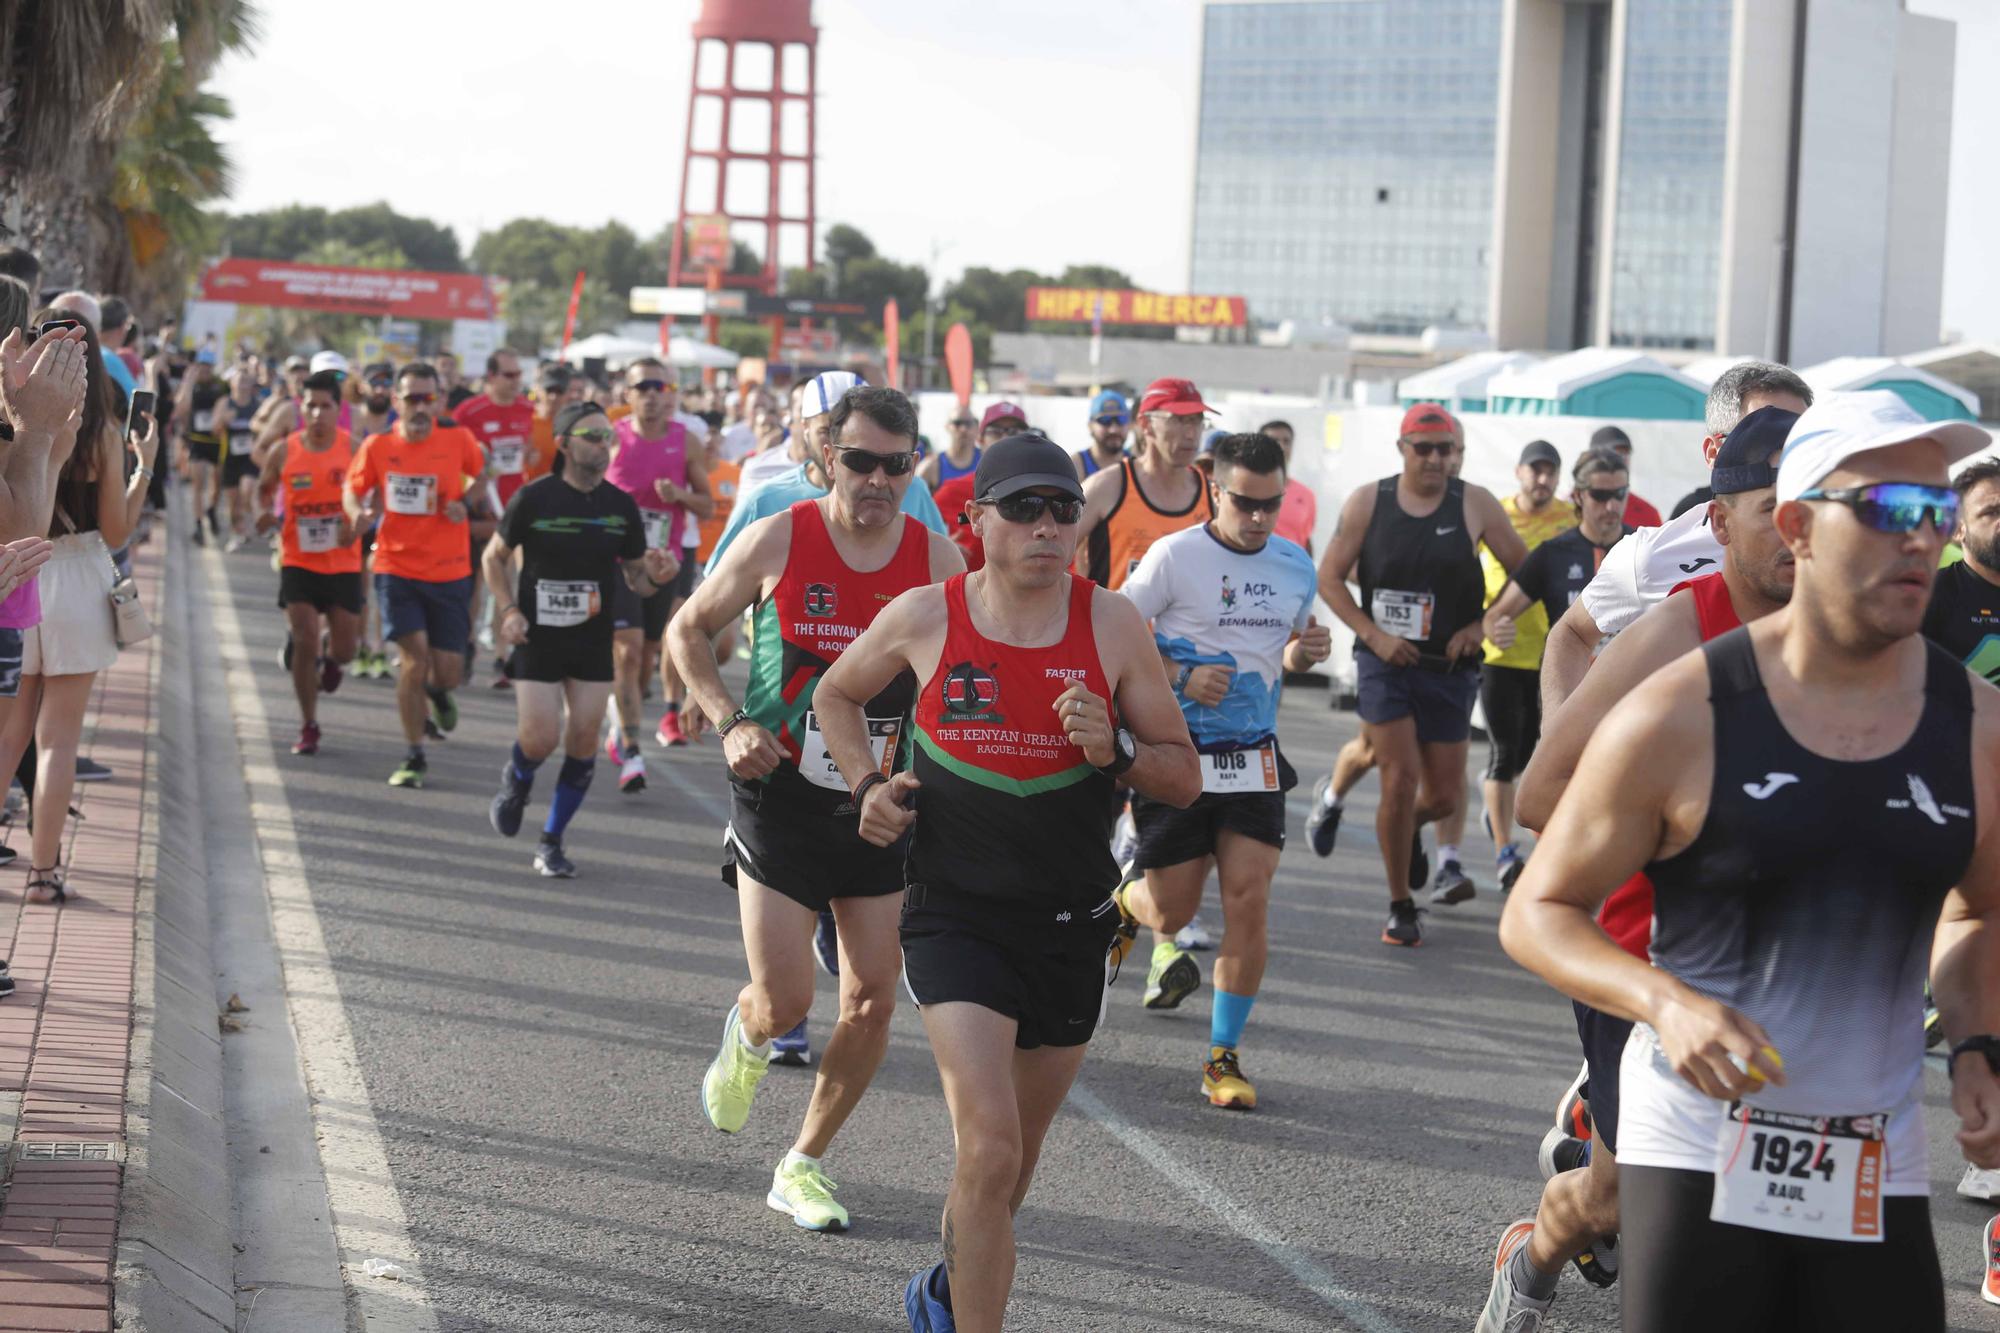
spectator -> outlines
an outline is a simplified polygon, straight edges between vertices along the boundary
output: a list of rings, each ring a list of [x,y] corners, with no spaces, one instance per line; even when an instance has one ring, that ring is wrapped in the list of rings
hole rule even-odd
[[[100,329],[100,336],[106,350],[120,361],[132,377],[135,384],[143,383],[144,366],[138,347],[139,339],[137,322],[128,303],[117,295],[102,297],[101,308],[104,322]]]

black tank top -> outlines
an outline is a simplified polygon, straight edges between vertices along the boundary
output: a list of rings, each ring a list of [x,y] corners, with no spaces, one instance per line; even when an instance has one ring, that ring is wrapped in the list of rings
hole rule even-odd
[[[1923,711],[1914,732],[1897,751],[1876,759],[1846,763],[1814,754],[1792,738],[1775,712],[1760,676],[1748,629],[1738,629],[1704,644],[1714,722],[1715,765],[1708,809],[1700,834],[1685,850],[1645,868],[1656,889],[1652,961],[1699,992],[1743,1012],[1766,1028],[1784,1059],[1788,1085],[1759,1091],[1758,1106],[1814,1113],[1873,1113],[1903,1105],[1922,1075],[1922,986],[1941,903],[1970,862],[1977,833],[1971,758],[1972,682],[1962,665],[1928,641]]]
[[[1466,532],[1462,480],[1448,480],[1444,497],[1434,513],[1417,518],[1404,511],[1396,499],[1397,477],[1381,479],[1358,563],[1357,579],[1362,591],[1361,607],[1379,625],[1408,627],[1398,637],[1412,638],[1422,653],[1441,659],[1452,635],[1480,617],[1484,606],[1484,583],[1476,548]],[[1376,612],[1377,593],[1386,593],[1383,612]],[[1357,639],[1356,654],[1372,653]],[[1465,661],[1476,667],[1476,655]]]

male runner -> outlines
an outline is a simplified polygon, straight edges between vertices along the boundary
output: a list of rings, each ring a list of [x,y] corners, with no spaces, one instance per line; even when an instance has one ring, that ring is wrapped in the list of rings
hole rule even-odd
[[[219,402],[229,394],[228,387],[216,376],[213,352],[198,353],[177,393],[172,419],[181,438],[183,471],[191,483],[194,520],[191,536],[195,546],[204,545],[210,536],[221,541],[216,508],[224,444],[217,423]],[[203,518],[208,524],[205,536]]]
[[[945,483],[973,473],[976,469],[984,443],[1025,429],[1025,412],[1010,403],[997,403],[986,410],[979,434],[979,441],[975,442],[968,413],[965,409],[955,409],[949,421],[950,433],[945,448],[925,459],[918,473],[934,491]]]
[[[916,412],[900,391],[862,386],[836,399],[821,463],[835,479],[829,495],[799,503],[748,528],[668,627],[668,649],[704,716],[716,721],[730,771],[733,799],[723,879],[737,888],[750,979],[727,1014],[718,1055],[705,1074],[700,1099],[711,1123],[728,1134],[742,1130],[770,1059],[770,1042],[806,1018],[813,998],[812,940],[818,912],[830,908],[839,923],[840,1018],[827,1045],[801,1132],[775,1172],[767,1203],[811,1230],[843,1230],[849,1213],[833,1199],[819,1161],[864,1092],[885,1052],[900,962],[895,931],[903,851],[864,843],[856,827],[847,783],[830,757],[818,713],[817,684],[898,594],[962,570],[954,544],[898,511],[915,469]],[[885,772],[900,763],[901,735],[914,681],[886,679],[870,697],[864,746]],[[740,708],[721,679],[712,639],[754,605],[757,615],[749,682]]]
[[[823,677],[818,695],[828,746],[860,809],[860,836],[884,849],[910,838],[901,937],[906,981],[922,1012],[952,1119],[957,1158],[942,1221],[943,1262],[913,1277],[904,1294],[913,1329],[999,1333],[1015,1271],[1012,1217],[1025,1198],[1045,1133],[1076,1075],[1103,1008],[1108,949],[1119,919],[1109,895],[1119,875],[1109,851],[1114,779],[1154,799],[1185,808],[1199,795],[1198,765],[1147,626],[1133,604],[1067,572],[1084,503],[1071,456],[1044,436],[1023,434],[987,446],[977,475],[975,520],[988,561],[983,570],[901,596]],[[884,776],[870,743],[870,698],[915,674],[917,748],[910,772]]]
[[[1478,551],[1483,544],[1509,573],[1525,558],[1525,549],[1498,500],[1483,487],[1446,478],[1447,458],[1457,446],[1458,426],[1451,414],[1433,404],[1418,404],[1405,413],[1398,440],[1404,470],[1349,495],[1319,570],[1319,592],[1337,617],[1354,631],[1360,718],[1381,772],[1382,796],[1375,821],[1391,899],[1391,917],[1381,936],[1387,945],[1416,946],[1423,940],[1411,873],[1422,824],[1444,819],[1463,805],[1465,755],[1477,682],[1483,600]],[[1441,870],[1431,902],[1449,905],[1469,899],[1475,890],[1469,878],[1446,882]],[[1346,585],[1351,574],[1360,584],[1359,603]],[[1440,862],[1450,848],[1440,843]]]
[[[1606,425],[1594,431],[1588,443],[1589,450],[1608,449],[1618,454],[1629,475],[1633,446],[1629,436],[1622,428],[1615,425]],[[1636,494],[1628,496],[1627,519],[1636,528],[1656,528],[1663,525],[1658,509]]]
[[[354,456],[343,501],[350,520],[362,526],[379,521],[374,550],[374,582],[385,634],[400,649],[396,700],[408,750],[388,780],[392,787],[423,787],[427,767],[424,745],[427,700],[440,731],[449,732],[456,726],[457,708],[449,693],[461,681],[471,626],[472,577],[465,496],[468,485],[485,471],[485,456],[469,431],[436,423],[442,411],[435,373],[425,362],[406,364],[395,380],[399,421],[393,430],[367,438]]]
[[[515,648],[509,669],[517,704],[517,740],[490,809],[491,824],[505,837],[518,833],[537,767],[561,744],[564,757],[533,863],[544,877],[568,878],[577,873],[563,846],[564,832],[585,798],[594,770],[594,753],[613,679],[613,603],[619,585],[648,596],[675,579],[676,552],[647,543],[640,511],[626,491],[605,483],[614,437],[612,423],[592,404],[564,407],[553,424],[559,458],[554,472],[517,490],[482,556],[482,571],[499,611],[498,641]]]
[[[354,451],[352,438],[338,427],[342,376],[326,370],[303,381],[304,428],[291,434],[265,458],[256,492],[260,533],[281,524],[281,560],[278,605],[287,615],[292,677],[301,716],[301,732],[291,752],[301,755],[317,755],[321,734],[317,718],[317,696],[337,691],[357,647],[363,600],[362,552],[359,536],[342,503]],[[273,511],[273,499],[282,497],[282,517]]]
[[[1479,691],[1489,738],[1489,758],[1481,788],[1488,832],[1496,850],[1496,875],[1502,892],[1512,889],[1524,864],[1514,838],[1514,784],[1539,739],[1541,716],[1537,681],[1549,620],[1539,598],[1524,604],[1510,620],[1513,630],[1509,643],[1500,643],[1487,632]],[[1555,447],[1543,439],[1525,445],[1515,468],[1518,491],[1500,501],[1513,527],[1529,552],[1577,524],[1576,508],[1555,494],[1562,461]],[[1489,605],[1500,595],[1510,576],[1489,553],[1482,554],[1484,593]],[[1440,855],[1440,884],[1464,877],[1455,859]],[[1612,520],[1614,539],[1619,524]]]
[[[1305,671],[1331,653],[1331,635],[1312,615],[1317,589],[1313,562],[1300,546],[1272,535],[1288,484],[1283,450],[1266,434],[1231,434],[1216,444],[1215,457],[1216,518],[1199,528],[1185,529],[1154,544],[1122,590],[1149,623],[1201,762],[1202,795],[1185,810],[1139,795],[1132,803],[1138,838],[1136,865],[1145,875],[1116,895],[1127,931],[1147,924],[1156,937],[1143,1004],[1152,1009],[1174,1009],[1199,983],[1199,968],[1174,939],[1196,914],[1211,865],[1219,876],[1225,926],[1215,966],[1215,995],[1201,1091],[1216,1106],[1250,1111],[1256,1104],[1255,1088],[1239,1068],[1238,1046],[1267,962],[1266,919],[1270,887],[1285,840],[1285,797],[1297,778],[1278,746],[1275,729],[1284,671]]]
[[[488,355],[482,392],[460,400],[449,408],[455,424],[472,432],[489,459],[499,506],[502,512],[525,482],[548,467],[545,459],[536,469],[533,445],[535,406],[525,395],[519,356],[505,347]]]
[[[1275,533],[1299,545],[1310,556],[1314,553],[1313,537],[1317,522],[1317,499],[1314,489],[1308,484],[1287,485],[1284,505],[1277,518]],[[1271,420],[1259,427],[1258,432],[1269,436],[1278,442],[1282,449],[1288,478],[1292,476],[1292,463],[1295,432],[1292,424],[1283,420]]]
[[[1580,521],[1535,546],[1488,606],[1482,621],[1488,644],[1505,648],[1520,644],[1523,622],[1537,610],[1544,625],[1559,617],[1577,598],[1607,554],[1621,538],[1637,530],[1622,521],[1623,505],[1629,494],[1624,460],[1611,450],[1591,450],[1578,459],[1572,473],[1574,486],[1570,502]],[[1540,697],[1534,696],[1538,716]]]
[[[214,405],[214,429],[224,440],[219,492],[225,499],[230,536],[224,549],[232,553],[244,548],[256,518],[254,494],[259,469],[253,456],[256,434],[254,422],[265,396],[259,388],[253,363],[239,361],[227,374],[228,393]]]
[[[287,358],[282,369],[282,389],[264,398],[254,414],[252,422],[253,440],[251,457],[258,471],[260,488],[263,465],[270,452],[293,433],[304,428],[302,405],[304,382],[311,372],[308,359],[295,355]]]
[[[1112,390],[1105,390],[1095,395],[1090,406],[1090,446],[1075,453],[1079,478],[1085,480],[1098,471],[1117,466],[1124,457],[1124,449],[1131,420],[1130,405],[1124,396]]]
[[[814,453],[803,426],[807,416],[824,416],[845,390],[863,383],[860,377],[850,372],[826,372],[812,380],[793,385],[789,393],[783,433],[773,437],[767,434],[764,446],[742,462],[742,489],[747,494],[775,480],[781,479],[812,459]],[[812,399],[811,411],[804,406],[809,395]]]
[[[1955,1039],[2000,1028],[1989,951],[1979,941],[2000,910],[2000,699],[1917,632],[1956,506],[1946,467],[1990,441],[1977,426],[1923,422],[1890,392],[1839,395],[1800,416],[1778,467],[1776,525],[1797,565],[1790,606],[1671,663],[1615,706],[1592,738],[1538,854],[1502,918],[1502,943],[1519,962],[1594,1009],[1637,1022],[1621,1062],[1620,1203],[1627,1331],[1943,1329],[1943,1295],[1928,1210],[1919,989],[1928,956],[1945,1025]],[[1955,1047],[1951,1062],[1962,1149],[1978,1166],[2000,1165],[2000,1085],[1989,1062],[2000,1038],[1986,1034]],[[1610,885],[1643,868],[1656,890],[1650,965],[1621,949],[1591,917]]]
[[[2000,457],[1989,456],[1975,461],[1957,473],[1952,484],[1960,499],[1960,528],[1957,537],[1963,559],[1940,570],[1923,626],[1924,636],[1948,651],[1985,680],[2000,686]]]
[[[439,376],[440,389],[443,394],[446,411],[458,422],[457,409],[476,395],[473,389],[464,382],[459,357],[452,350],[442,350],[433,358],[432,363]]]
[[[1202,524],[1215,516],[1207,480],[1194,462],[1208,408],[1195,385],[1187,379],[1155,379],[1142,396],[1138,411],[1139,445],[1136,458],[1122,459],[1118,468],[1104,467],[1083,483],[1086,506],[1078,532],[1077,566],[1095,581],[1113,591],[1122,587],[1152,543],[1177,531]]]

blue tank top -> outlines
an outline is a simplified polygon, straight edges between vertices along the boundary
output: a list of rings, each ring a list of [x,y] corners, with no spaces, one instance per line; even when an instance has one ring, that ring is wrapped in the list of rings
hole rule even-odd
[[[982,448],[976,447],[970,464],[961,468],[952,463],[948,453],[942,452],[938,453],[938,477],[940,484],[975,472],[983,452]]]

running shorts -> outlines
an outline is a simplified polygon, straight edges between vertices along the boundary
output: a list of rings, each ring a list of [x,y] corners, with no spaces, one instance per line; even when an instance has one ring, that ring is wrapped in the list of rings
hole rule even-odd
[[[334,608],[360,615],[365,604],[365,590],[362,573],[356,572],[331,574],[295,566],[282,566],[277,602],[281,609],[295,602],[308,603],[323,615]]]
[[[474,582],[470,575],[458,579],[432,582],[379,572],[374,576],[384,638],[393,641],[415,633],[425,633],[430,648],[443,653],[463,653],[471,639],[470,611]]]
[[[1476,662],[1452,668],[1429,665],[1392,667],[1369,652],[1356,652],[1358,712],[1364,721],[1378,726],[1413,717],[1419,743],[1446,744],[1466,741],[1470,733],[1470,717],[1478,688],[1479,670]]]
[[[226,487],[234,487],[243,480],[256,478],[259,474],[260,469],[254,458],[249,455],[230,454],[222,462],[222,484]]]
[[[1882,1198],[1883,1240],[1863,1243],[1797,1237],[1709,1220],[1714,1180],[1709,1172],[1621,1165],[1619,1175],[1623,1333],[1878,1333],[1941,1333],[1945,1326],[1942,1282],[1926,1196],[1892,1195]]]
[[[1017,1021],[1016,1049],[1078,1046],[1088,1042],[1103,1018],[1107,996],[1107,958],[1119,917],[1109,898],[1092,911],[1056,914],[1056,920],[1029,920],[996,912],[990,904],[914,884],[905,895],[901,932],[906,987],[919,1006],[955,1002],[974,1003]]]
[[[1221,832],[1226,829],[1281,849],[1286,842],[1286,810],[1284,793],[1297,784],[1296,774],[1279,750],[1277,757],[1279,791],[1236,793],[1203,792],[1193,804],[1182,810],[1133,791],[1131,805],[1138,841],[1136,868],[1143,870],[1178,865],[1212,855]]]
[[[23,672],[24,632],[20,627],[0,627],[0,698],[17,698]]]
[[[875,897],[902,891],[906,838],[885,849],[876,847],[860,838],[857,817],[850,804],[827,807],[813,798],[829,795],[811,786],[792,769],[784,767],[764,782],[746,781],[731,775],[732,807],[724,838],[723,882],[737,888],[739,873],[817,912],[827,910],[833,899]],[[811,798],[796,793],[799,787],[812,792]]]
[[[1540,730],[1539,671],[1488,664],[1483,668],[1479,692],[1489,737],[1489,760],[1484,776],[1487,781],[1514,783],[1524,770],[1538,743]]]
[[[566,680],[584,682],[611,682],[614,678],[612,642],[608,634],[598,638],[553,637],[545,635],[539,642],[531,627],[528,641],[515,646],[508,662],[506,674],[516,681],[560,683]]]
[[[187,454],[190,462],[216,466],[220,464],[223,456],[222,451],[223,446],[220,441],[199,441],[190,439],[187,443]]]
[[[616,630],[642,629],[645,643],[659,642],[670,618],[676,598],[687,594],[677,591],[689,569],[685,565],[674,581],[645,598],[625,584],[622,574],[615,582],[612,597],[613,624]]]
[[[1633,1023],[1604,1013],[1573,1000],[1577,1029],[1584,1052],[1587,1070],[1585,1095],[1591,1119],[1593,1138],[1616,1156],[1619,1107],[1620,1068],[1626,1043],[1633,1029]]]

